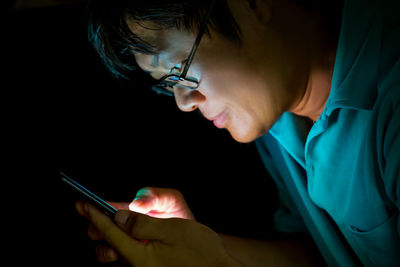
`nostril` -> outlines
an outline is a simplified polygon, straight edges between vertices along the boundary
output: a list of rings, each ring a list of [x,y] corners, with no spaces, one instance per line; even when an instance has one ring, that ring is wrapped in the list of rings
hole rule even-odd
[[[205,101],[205,98],[199,91],[195,90],[190,90],[177,87],[176,86],[174,94],[176,102],[178,107],[183,111],[188,112],[196,110],[201,103]]]

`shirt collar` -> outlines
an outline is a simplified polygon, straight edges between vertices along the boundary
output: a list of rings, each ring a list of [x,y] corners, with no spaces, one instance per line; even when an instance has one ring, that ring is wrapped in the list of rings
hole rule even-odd
[[[379,6],[378,1],[372,0],[345,1],[345,5],[343,11],[342,22],[333,75],[330,94],[324,112],[327,117],[337,108],[349,108],[370,110],[374,106],[377,95],[377,84],[379,69],[379,62],[381,46],[382,30],[382,18],[379,12]]]
[[[309,126],[305,118],[301,117],[289,112],[285,112],[276,123],[272,127],[269,132],[288,152],[301,165],[305,168],[305,158],[304,149],[309,129]]]
[[[326,106],[318,121],[320,127],[320,131],[327,126],[327,122],[326,118],[330,116],[333,110],[340,108],[344,108],[370,110],[374,106],[377,96],[377,85],[382,32],[382,19],[378,11],[378,0],[347,0],[344,7],[340,34],[332,81],[331,90]],[[289,112],[285,112],[281,117],[273,126],[268,133],[275,137],[285,149],[304,167],[305,162],[304,155],[304,149],[309,131],[309,126],[304,118],[299,117]]]

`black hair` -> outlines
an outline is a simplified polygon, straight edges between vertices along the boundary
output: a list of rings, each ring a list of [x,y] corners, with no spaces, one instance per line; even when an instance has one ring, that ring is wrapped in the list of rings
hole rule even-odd
[[[87,8],[88,32],[89,40],[108,69],[116,78],[127,78],[130,72],[138,69],[133,53],[134,51],[146,54],[157,54],[157,47],[153,44],[147,42],[131,31],[127,24],[127,19],[138,22],[148,21],[155,22],[157,28],[153,30],[177,29],[195,33],[199,28],[213,0],[96,0],[90,0]],[[329,36],[334,37],[330,42],[335,43],[339,30],[341,17],[336,14],[341,14],[343,0],[328,1],[314,0],[288,0],[293,3],[302,6],[311,13],[320,17],[321,22],[327,30]],[[206,33],[208,36],[210,27],[227,39],[240,44],[240,38],[241,34],[239,26],[231,14],[226,0],[216,0]],[[247,0],[251,8],[256,8],[256,0]]]
[[[157,23],[157,28],[151,30],[162,30],[175,28],[179,30],[184,30],[190,32],[196,32],[200,26],[212,0],[146,0],[142,1],[126,0],[90,0],[87,8],[88,30],[88,34],[89,40],[110,72],[118,78],[127,78],[130,72],[137,69],[136,62],[132,52],[134,51],[146,54],[157,54],[157,47],[153,44],[147,42],[131,31],[127,24],[127,19],[139,22],[150,21]],[[235,20],[229,11],[226,0],[216,0],[214,7],[206,33],[209,35],[209,28],[211,27],[228,39],[234,42],[240,42],[240,30]]]

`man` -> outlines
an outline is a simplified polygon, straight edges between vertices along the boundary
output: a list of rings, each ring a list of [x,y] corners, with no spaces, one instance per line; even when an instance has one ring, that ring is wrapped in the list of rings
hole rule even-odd
[[[328,265],[351,266],[361,264],[369,266],[394,266],[400,264],[400,182],[400,109],[400,38],[399,3],[394,1],[350,0],[321,7],[318,1],[272,0],[239,1],[231,0],[204,1],[200,3],[188,1],[147,1],[143,4],[130,1],[107,2],[98,0],[88,5],[91,16],[91,40],[108,68],[118,77],[138,66],[158,81],[152,88],[158,92],[173,95],[181,111],[198,110],[217,127],[227,129],[235,140],[242,142],[255,141],[265,165],[278,186],[282,207],[275,215],[276,228],[285,233],[309,232]],[[171,189],[146,188],[140,191],[128,210],[119,211],[113,221],[91,206],[78,203],[77,210],[92,222],[88,235],[94,239],[105,239],[111,247],[98,247],[98,259],[103,262],[112,262],[120,258],[135,266],[229,266],[304,265],[315,264],[314,251],[295,240],[250,240],[220,235],[195,221],[181,194]],[[115,203],[127,209],[129,204]]]

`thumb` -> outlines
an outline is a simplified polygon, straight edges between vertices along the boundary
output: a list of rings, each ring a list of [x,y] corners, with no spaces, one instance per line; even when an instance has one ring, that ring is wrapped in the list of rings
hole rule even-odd
[[[154,199],[148,198],[135,198],[129,205],[129,210],[139,213],[146,214],[150,212],[150,211],[154,209]]]
[[[129,205],[129,210],[140,213],[144,214],[148,213],[154,209],[157,201],[157,197],[154,193],[154,188],[150,187],[146,187],[141,189],[140,189],[137,193],[134,199]]]
[[[115,215],[114,219],[120,228],[136,239],[142,240],[159,241],[172,241],[171,237],[178,235],[179,225],[175,221],[184,219],[171,218],[169,219],[162,219],[153,217],[143,214],[134,212],[127,210],[119,210]]]

